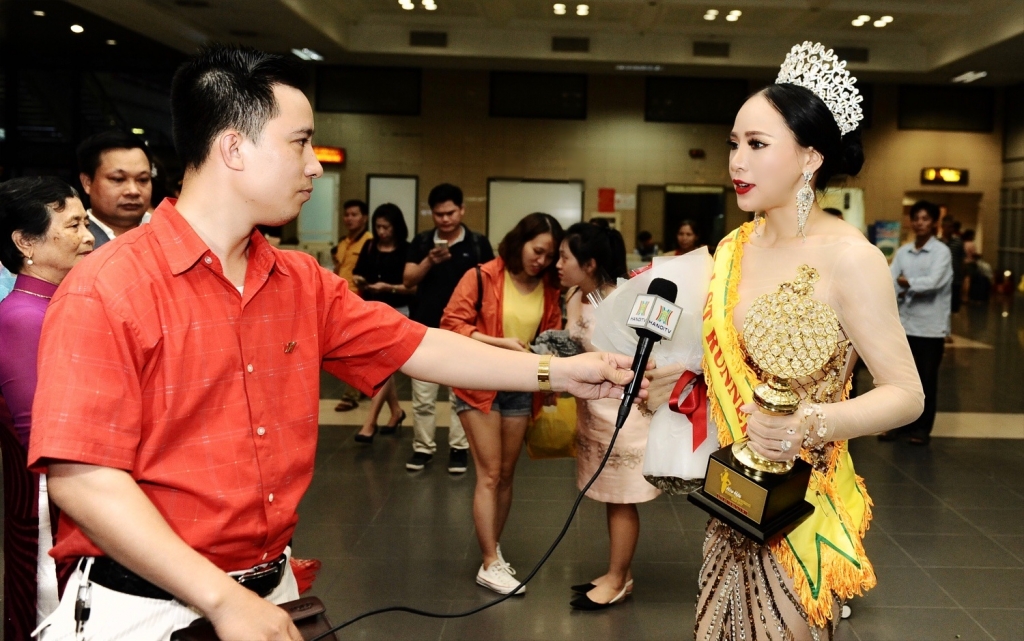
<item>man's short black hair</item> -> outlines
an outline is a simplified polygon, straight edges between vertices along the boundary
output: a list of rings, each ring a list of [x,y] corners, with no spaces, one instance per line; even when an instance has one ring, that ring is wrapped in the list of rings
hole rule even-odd
[[[432,210],[437,205],[449,201],[458,207],[462,207],[463,203],[463,191],[458,187],[448,183],[442,183],[433,188],[430,192],[428,198],[428,204]]]
[[[270,54],[250,48],[215,44],[204,47],[177,70],[172,84],[171,107],[175,148],[185,169],[197,169],[206,161],[216,136],[228,129],[236,129],[251,141],[259,141],[266,123],[280,112],[273,92],[276,84],[303,90],[307,78],[299,65],[281,55]]]
[[[148,147],[142,139],[136,135],[115,129],[102,132],[92,135],[81,142],[77,148],[76,153],[79,171],[93,178],[101,163],[102,154],[107,151],[117,149],[139,149],[144,152],[150,165],[153,161],[152,155]]]
[[[351,199],[344,202],[342,209],[343,212],[352,207],[358,207],[363,216],[369,216],[369,211],[367,203],[361,200],[357,199]]]
[[[637,241],[641,243],[647,243],[653,239],[653,235],[648,231],[641,231],[637,236]]]
[[[912,205],[909,212],[912,220],[918,211],[924,211],[935,224],[940,221],[940,210],[939,206],[926,200],[919,200]]]

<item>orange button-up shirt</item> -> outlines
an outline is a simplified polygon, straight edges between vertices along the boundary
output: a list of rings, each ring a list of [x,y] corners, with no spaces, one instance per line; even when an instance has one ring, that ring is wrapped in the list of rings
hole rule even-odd
[[[244,295],[224,276],[220,262],[169,201],[162,202],[150,224],[133,230],[73,269],[53,297],[43,325],[29,458],[30,466],[42,473],[50,461],[69,461],[127,470],[173,529],[187,543],[226,572],[244,569],[281,555],[297,524],[297,505],[311,482],[318,431],[319,373],[321,367],[367,393],[378,387],[412,355],[426,331],[385,305],[365,302],[349,292],[347,284],[303,253],[273,249],[257,231],[251,234]],[[102,553],[64,513],[52,555],[59,561]]]

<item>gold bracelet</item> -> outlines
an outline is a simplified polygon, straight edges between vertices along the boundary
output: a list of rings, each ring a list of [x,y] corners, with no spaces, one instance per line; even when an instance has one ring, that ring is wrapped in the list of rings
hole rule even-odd
[[[546,392],[552,391],[552,387],[550,381],[550,368],[552,355],[548,354],[540,357],[537,376],[539,390]]]

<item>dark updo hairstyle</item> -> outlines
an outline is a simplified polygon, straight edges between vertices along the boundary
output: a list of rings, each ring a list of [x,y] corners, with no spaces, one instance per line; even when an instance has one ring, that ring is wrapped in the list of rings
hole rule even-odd
[[[12,273],[20,273],[25,258],[13,241],[12,234],[19,230],[25,238],[34,239],[42,238],[50,227],[52,211],[63,212],[69,199],[79,197],[78,192],[72,187],[55,176],[15,178],[0,184],[0,262]]]
[[[554,217],[546,213],[536,212],[528,215],[521,219],[514,228],[505,235],[498,247],[498,253],[504,262],[508,271],[515,275],[523,271],[522,251],[526,243],[545,233],[551,234],[556,255],[564,234],[562,227]],[[558,260],[552,260],[550,265],[538,276],[547,280],[549,284],[557,286],[558,281],[556,264]]]
[[[798,85],[785,83],[770,85],[760,92],[781,115],[800,146],[814,149],[822,155],[823,161],[818,171],[814,187],[819,191],[824,189],[832,178],[839,176],[856,176],[863,166],[864,158],[859,128],[843,136],[831,112],[822,100],[808,89]]]
[[[397,205],[390,203],[386,203],[377,207],[374,211],[371,222],[371,230],[374,240],[377,241],[376,223],[379,218],[382,218],[389,222],[392,228],[392,240],[397,247],[402,247],[408,242],[408,229],[402,211]]]
[[[626,248],[622,235],[616,230],[587,223],[576,223],[566,231],[565,240],[569,249],[581,267],[585,266],[589,261],[594,260],[596,266],[595,277],[600,285],[607,283],[614,283],[617,277],[626,275]]]

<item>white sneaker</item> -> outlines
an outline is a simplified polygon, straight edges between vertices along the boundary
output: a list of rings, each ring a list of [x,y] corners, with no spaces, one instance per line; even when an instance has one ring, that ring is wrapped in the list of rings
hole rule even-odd
[[[476,578],[476,583],[493,591],[500,594],[509,594],[519,585],[519,581],[513,577],[514,572],[508,564],[503,562],[499,559],[494,562],[487,568],[481,565]],[[524,595],[526,590],[525,585],[516,592],[516,595]]]
[[[510,574],[515,575],[516,573],[514,569],[513,570],[511,566],[504,558],[500,547],[500,543],[496,543],[496,552],[498,560],[504,565],[508,567]]]

